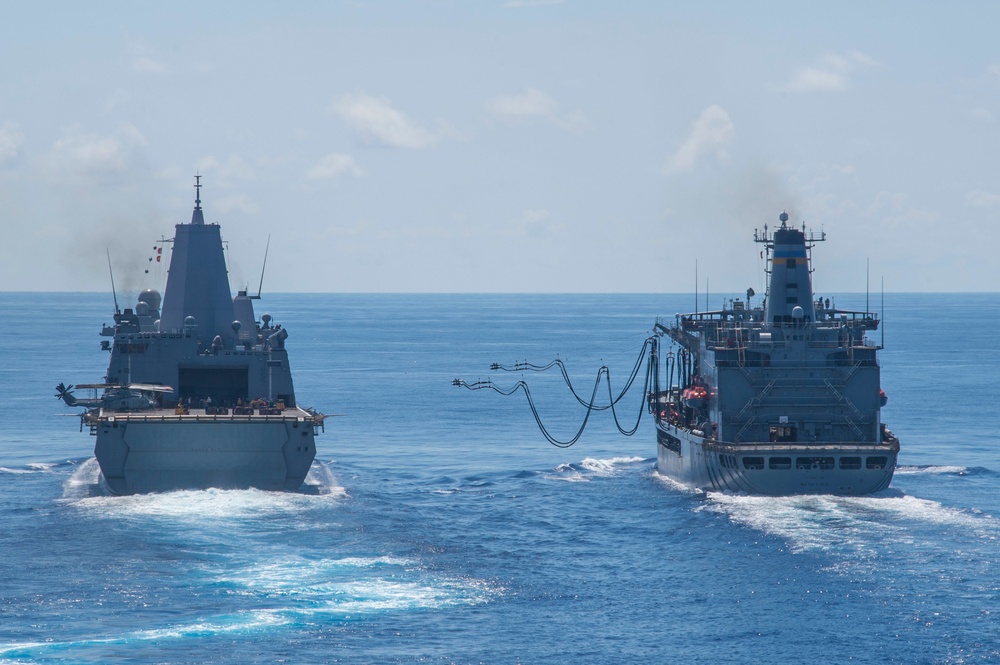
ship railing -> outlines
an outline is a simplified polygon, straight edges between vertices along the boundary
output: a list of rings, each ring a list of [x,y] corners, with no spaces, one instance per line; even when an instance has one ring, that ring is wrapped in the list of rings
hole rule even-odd
[[[739,328],[754,331],[791,330],[806,330],[835,331],[847,329],[876,330],[880,322],[877,316],[866,316],[862,313],[851,313],[850,317],[845,315],[801,323],[781,323],[767,322],[740,312],[725,311],[684,314],[676,315],[676,320],[671,322],[662,317],[656,317],[654,326],[662,329],[679,328],[691,331],[724,330],[733,330]]]
[[[678,429],[703,437],[714,446],[730,447],[735,452],[766,452],[792,448],[807,449],[811,451],[843,451],[873,449],[897,449],[899,442],[895,436],[888,436],[880,440],[868,440],[858,431],[854,432],[859,436],[857,440],[844,439],[837,441],[795,441],[773,442],[763,441],[741,442],[738,437],[733,440],[721,440],[709,436],[705,436],[703,431],[690,426],[675,424]]]
[[[706,335],[706,347],[713,350],[719,350],[732,349],[737,350],[776,349],[785,348],[788,344],[786,340],[761,340],[757,338],[747,338],[746,329],[734,329],[731,335],[722,336],[716,335]],[[840,340],[805,340],[806,348],[835,349],[854,349],[879,350],[881,345],[870,343],[866,340],[861,344],[850,344]]]
[[[738,367],[742,369],[750,368],[761,369],[829,369],[838,367],[842,368],[851,367],[852,374],[860,367],[878,367],[877,361],[872,360],[856,360],[852,362],[848,359],[840,359],[832,362],[825,359],[805,362],[793,359],[787,360],[769,358],[765,359],[748,359],[740,365],[738,358],[727,359],[716,357],[715,362],[715,367]]]
[[[122,421],[191,422],[229,421],[239,422],[243,421],[268,422],[294,421],[308,423],[315,426],[323,427],[324,416],[314,411],[296,407],[281,409],[270,407],[252,409],[248,407],[244,409],[210,408],[199,410],[191,410],[185,413],[178,413],[172,410],[158,410],[154,412],[103,412],[101,414],[85,415],[82,420],[94,430],[102,420],[111,423]]]
[[[860,451],[877,449],[878,450],[891,449],[895,446],[892,441],[884,441],[880,442],[870,441],[815,442],[764,442],[746,443],[723,441],[713,441],[711,445],[731,447],[736,452],[771,452],[780,451],[785,448],[792,448],[807,449],[811,452],[829,451],[834,452],[850,452],[854,450]]]

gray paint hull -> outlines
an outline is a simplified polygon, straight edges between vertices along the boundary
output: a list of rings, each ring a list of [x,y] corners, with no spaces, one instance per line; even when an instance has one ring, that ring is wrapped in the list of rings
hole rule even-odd
[[[140,293],[134,308],[119,309],[115,298],[114,326],[102,325],[102,349],[111,353],[107,371],[101,383],[74,386],[95,391],[93,399],[79,400],[73,396],[74,385],[57,385],[57,395],[72,407],[86,407],[82,422],[96,438],[95,454],[107,485],[116,495],[207,488],[258,488],[268,490],[295,490],[300,487],[315,456],[314,437],[323,429],[324,415],[297,406],[287,349],[288,332],[268,314],[256,317],[252,297],[242,290],[232,297],[220,225],[206,222],[201,205],[201,176],[195,176],[196,200],[190,223],[176,224],[163,298],[154,288]]]
[[[768,495],[815,494],[864,495],[887,488],[894,473],[899,443],[882,445],[850,444],[799,445],[793,444],[726,444],[706,439],[688,430],[663,422],[657,422],[657,468],[660,473],[682,484],[706,490],[739,492]],[[808,459],[815,460],[832,460],[832,466],[826,463],[797,464]]]
[[[115,494],[128,494],[204,488],[284,490],[293,492],[301,486],[315,456],[314,431],[310,423],[287,419],[270,422],[227,420],[199,420],[160,422],[119,416],[106,419],[97,425],[95,453],[108,488]]]

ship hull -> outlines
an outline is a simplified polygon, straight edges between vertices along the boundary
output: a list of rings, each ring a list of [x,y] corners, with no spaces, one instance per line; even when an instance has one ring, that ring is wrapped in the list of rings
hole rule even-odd
[[[891,482],[898,452],[898,442],[877,445],[848,443],[811,445],[788,443],[779,444],[767,443],[733,445],[707,439],[694,430],[684,429],[665,422],[658,422],[656,427],[658,444],[657,467],[660,473],[680,483],[705,490],[740,492],[774,496],[804,494],[865,495],[885,489]]]
[[[154,418],[105,414],[94,426],[96,437],[95,454],[108,490],[119,495],[205,488],[282,490],[293,491],[301,487],[315,456],[315,434],[311,424],[295,418],[277,418],[270,421],[187,417],[158,420]]]

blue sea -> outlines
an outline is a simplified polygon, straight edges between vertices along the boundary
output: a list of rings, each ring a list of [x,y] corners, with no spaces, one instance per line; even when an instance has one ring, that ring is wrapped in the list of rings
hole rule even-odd
[[[579,392],[589,395],[599,367],[607,365],[615,391],[623,385],[656,317],[694,310],[694,295],[267,295],[256,306],[286,328],[298,401],[329,414],[306,489],[296,494],[214,490],[114,498],[100,488],[91,436],[54,396],[55,384],[100,382],[108,360],[97,333],[113,312],[110,294],[0,294],[6,327],[0,358],[0,663],[1000,663],[1000,300],[995,294],[887,294],[870,301],[885,316],[882,385],[890,398],[882,417],[901,440],[900,465],[890,488],[870,497],[807,496],[770,498],[692,490],[656,474],[654,425],[645,415],[634,437],[621,436],[608,410],[594,415],[579,443],[563,450],[544,441],[521,392],[508,397],[452,386],[452,379],[492,379],[503,388],[525,378],[547,427],[559,438],[571,438],[584,414],[557,374],[491,372],[490,363],[564,361]],[[624,425],[633,423],[642,406],[641,377],[618,411]],[[865,308],[866,294],[840,294],[833,299],[840,308]]]

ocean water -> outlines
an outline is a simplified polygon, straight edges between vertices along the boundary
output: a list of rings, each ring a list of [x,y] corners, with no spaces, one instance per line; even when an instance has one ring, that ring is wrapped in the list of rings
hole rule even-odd
[[[290,331],[289,348],[299,401],[330,414],[306,488],[300,494],[218,490],[112,497],[99,488],[92,439],[53,395],[55,384],[99,381],[107,365],[98,332],[111,313],[110,296],[99,294],[0,294],[8,326],[0,361],[0,663],[1000,663],[1000,304],[994,294],[886,294],[882,385],[890,397],[882,416],[903,441],[899,467],[889,490],[864,498],[821,496],[774,498],[694,491],[656,474],[654,428],[646,415],[632,438],[619,435],[609,412],[596,414],[578,444],[564,450],[545,443],[521,393],[508,397],[454,387],[450,380],[492,378],[502,387],[527,379],[547,427],[563,439],[575,433],[583,414],[557,375],[490,372],[490,363],[565,361],[576,387],[588,395],[600,366],[607,365],[616,388],[626,379],[656,316],[694,309],[692,295],[271,295],[257,305]],[[638,387],[621,402],[624,424],[638,416],[643,398]],[[865,295],[841,294],[837,306],[864,308]]]

